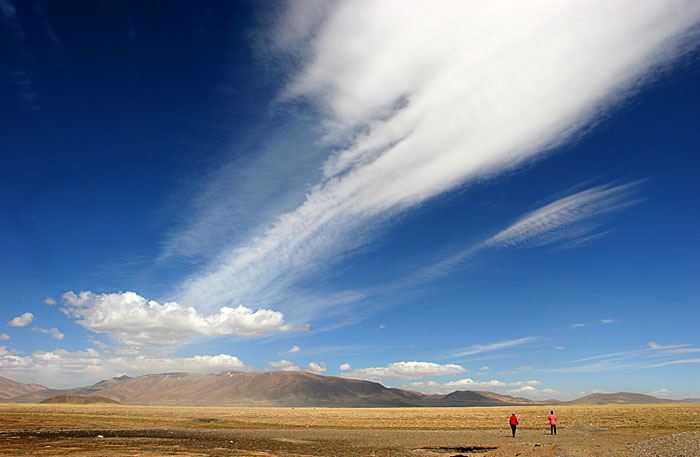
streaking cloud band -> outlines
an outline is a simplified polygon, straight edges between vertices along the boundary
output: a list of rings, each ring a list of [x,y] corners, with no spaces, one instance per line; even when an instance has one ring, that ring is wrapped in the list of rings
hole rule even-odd
[[[687,37],[700,17],[700,3],[680,0],[662,4],[657,2],[472,2],[370,1],[352,0],[314,11],[291,5],[273,33],[272,51],[294,57],[298,63],[281,99],[286,103],[309,102],[317,108],[324,144],[334,151],[322,166],[325,173],[296,208],[279,215],[247,241],[230,244],[210,266],[181,283],[178,302],[223,307],[232,303],[256,303],[262,306],[289,306],[284,291],[364,243],[390,217],[478,179],[510,170],[567,141],[656,74],[654,70],[681,54],[691,45]],[[531,219],[489,240],[492,245],[513,245],[532,238],[529,234],[548,228],[537,224],[547,223],[562,226],[567,217],[575,219],[622,188],[593,188],[556,207],[545,208]],[[568,210],[575,206],[584,210],[579,214]]]
[[[559,239],[578,235],[582,232],[573,226],[577,222],[615,211],[633,203],[629,197],[639,183],[630,183],[617,186],[607,185],[598,186],[564,197],[533,212],[524,216],[514,224],[485,241],[485,246],[514,246],[539,240],[544,243]]]

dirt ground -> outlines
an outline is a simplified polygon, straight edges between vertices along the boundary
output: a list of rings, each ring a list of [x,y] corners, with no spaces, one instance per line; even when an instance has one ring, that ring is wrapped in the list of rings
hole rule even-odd
[[[515,409],[521,424],[514,439],[506,423],[512,408],[402,408],[380,409],[270,408],[184,408],[84,405],[24,405],[0,404],[0,455],[5,456],[182,456],[272,456],[279,457],[322,456],[375,457],[392,456],[452,457],[457,456],[579,456],[673,456],[700,457],[700,405],[640,405],[577,407],[557,407],[555,411],[560,419],[558,435],[550,435],[546,420],[548,407],[520,407]]]

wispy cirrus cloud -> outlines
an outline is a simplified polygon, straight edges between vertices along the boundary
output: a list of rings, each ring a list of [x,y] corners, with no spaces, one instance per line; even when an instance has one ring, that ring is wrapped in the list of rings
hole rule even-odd
[[[680,364],[691,364],[700,363],[700,358],[684,358],[687,354],[700,353],[700,349],[687,344],[663,345],[650,341],[646,347],[597,355],[571,360],[564,363],[565,366],[550,369],[534,370],[538,371],[562,373],[581,373],[637,369],[648,369]]]
[[[555,201],[526,215],[509,227],[485,241],[486,246],[516,246],[528,243],[549,244],[556,240],[578,238],[592,229],[591,225],[581,228],[575,224],[583,220],[590,224],[594,216],[601,216],[627,206],[633,203],[631,196],[641,182],[634,182],[614,186],[610,184],[597,186],[578,192]]]
[[[499,342],[487,344],[477,344],[467,347],[453,350],[449,353],[449,357],[461,357],[484,353],[491,352],[528,344],[536,342],[540,337],[530,336],[517,339],[501,341]]]
[[[700,17],[700,5],[689,0],[661,6],[652,2],[637,3],[633,9],[623,3],[566,2],[561,4],[504,2],[477,3],[431,2],[363,2],[358,0],[306,9],[290,7],[276,28],[273,48],[295,63],[281,99],[293,106],[298,100],[317,108],[316,123],[331,155],[322,162],[323,174],[304,187],[305,194],[298,204],[276,206],[282,212],[254,211],[270,215],[244,237],[232,236],[223,240],[225,248],[209,265],[183,282],[177,295],[184,303],[210,307],[241,303],[276,306],[313,316],[332,307],[322,302],[312,305],[284,298],[305,293],[299,282],[367,243],[388,217],[406,211],[464,184],[514,168],[567,141],[636,88],[661,65],[672,60],[691,44],[685,39]],[[568,228],[592,213],[616,209],[633,184],[590,188],[532,213],[487,241],[488,246],[503,247],[546,241],[547,237],[575,239]],[[205,188],[204,207],[225,207],[238,196],[223,200]],[[270,209],[275,203],[262,201]]]
[[[584,245],[609,234],[611,230],[589,235],[593,231],[598,230],[604,216],[629,206],[635,203],[634,196],[637,192],[641,181],[616,185],[610,183],[593,187],[561,197],[521,217],[508,227],[481,242],[452,254],[436,262],[421,268],[401,281],[406,284],[423,282],[433,280],[448,274],[456,268],[479,255],[483,255],[488,249],[540,246],[558,243],[564,248],[570,249]],[[582,327],[589,324],[578,323],[572,324],[572,328]]]

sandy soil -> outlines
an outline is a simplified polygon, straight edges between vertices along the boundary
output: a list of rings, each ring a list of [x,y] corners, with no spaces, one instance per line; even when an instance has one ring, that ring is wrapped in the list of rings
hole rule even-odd
[[[382,457],[387,456],[523,456],[631,456],[700,456],[700,405],[591,407],[579,408],[558,408],[557,413],[562,419],[558,435],[553,436],[539,422],[528,422],[542,413],[543,408],[521,409],[522,426],[514,439],[503,424],[509,410],[501,408],[397,409],[183,408],[41,405],[0,405],[0,456],[32,455],[37,456],[273,456],[277,457],[316,456]],[[578,415],[590,419],[589,423],[580,422],[575,425],[570,420]],[[656,426],[650,428],[638,426],[652,421],[656,417]],[[452,429],[460,417],[464,429]],[[607,421],[614,422],[615,428],[599,425]],[[622,420],[630,417],[638,419],[633,424]],[[438,417],[447,421],[439,428]],[[412,429],[405,427],[408,422],[414,425]],[[685,422],[673,422],[681,417]]]

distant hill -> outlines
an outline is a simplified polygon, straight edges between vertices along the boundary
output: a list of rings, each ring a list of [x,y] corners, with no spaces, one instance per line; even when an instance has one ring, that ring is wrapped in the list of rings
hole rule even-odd
[[[486,391],[456,391],[440,397],[439,406],[505,406],[528,405],[545,405],[560,404],[561,402],[556,400],[536,401],[530,400],[525,398],[509,396]]]
[[[596,405],[619,404],[656,404],[678,402],[673,400],[662,399],[648,395],[626,392],[620,392],[616,393],[597,393],[586,396],[580,398],[566,403],[572,405]]]
[[[70,398],[101,397],[118,403],[136,405],[216,406],[373,407],[461,407],[484,406],[636,404],[677,403],[681,401],[660,399],[652,396],[632,393],[594,394],[568,402],[553,400],[537,401],[485,391],[456,391],[445,395],[421,393],[403,389],[389,388],[375,382],[331,376],[323,376],[305,372],[275,372],[259,373],[226,372],[218,374],[173,373],[156,374],[133,377],[124,376],[102,381],[90,386],[58,390],[32,384],[22,384],[0,377],[0,401],[34,403],[61,396]]]
[[[0,376],[0,400],[6,400],[20,395],[45,390],[49,390],[45,387],[37,384],[26,384],[14,381],[4,377]]]
[[[58,396],[52,397],[41,401],[40,403],[45,404],[97,404],[101,403],[116,404],[121,404],[114,400],[108,398],[96,396],[78,396],[60,395]]]

